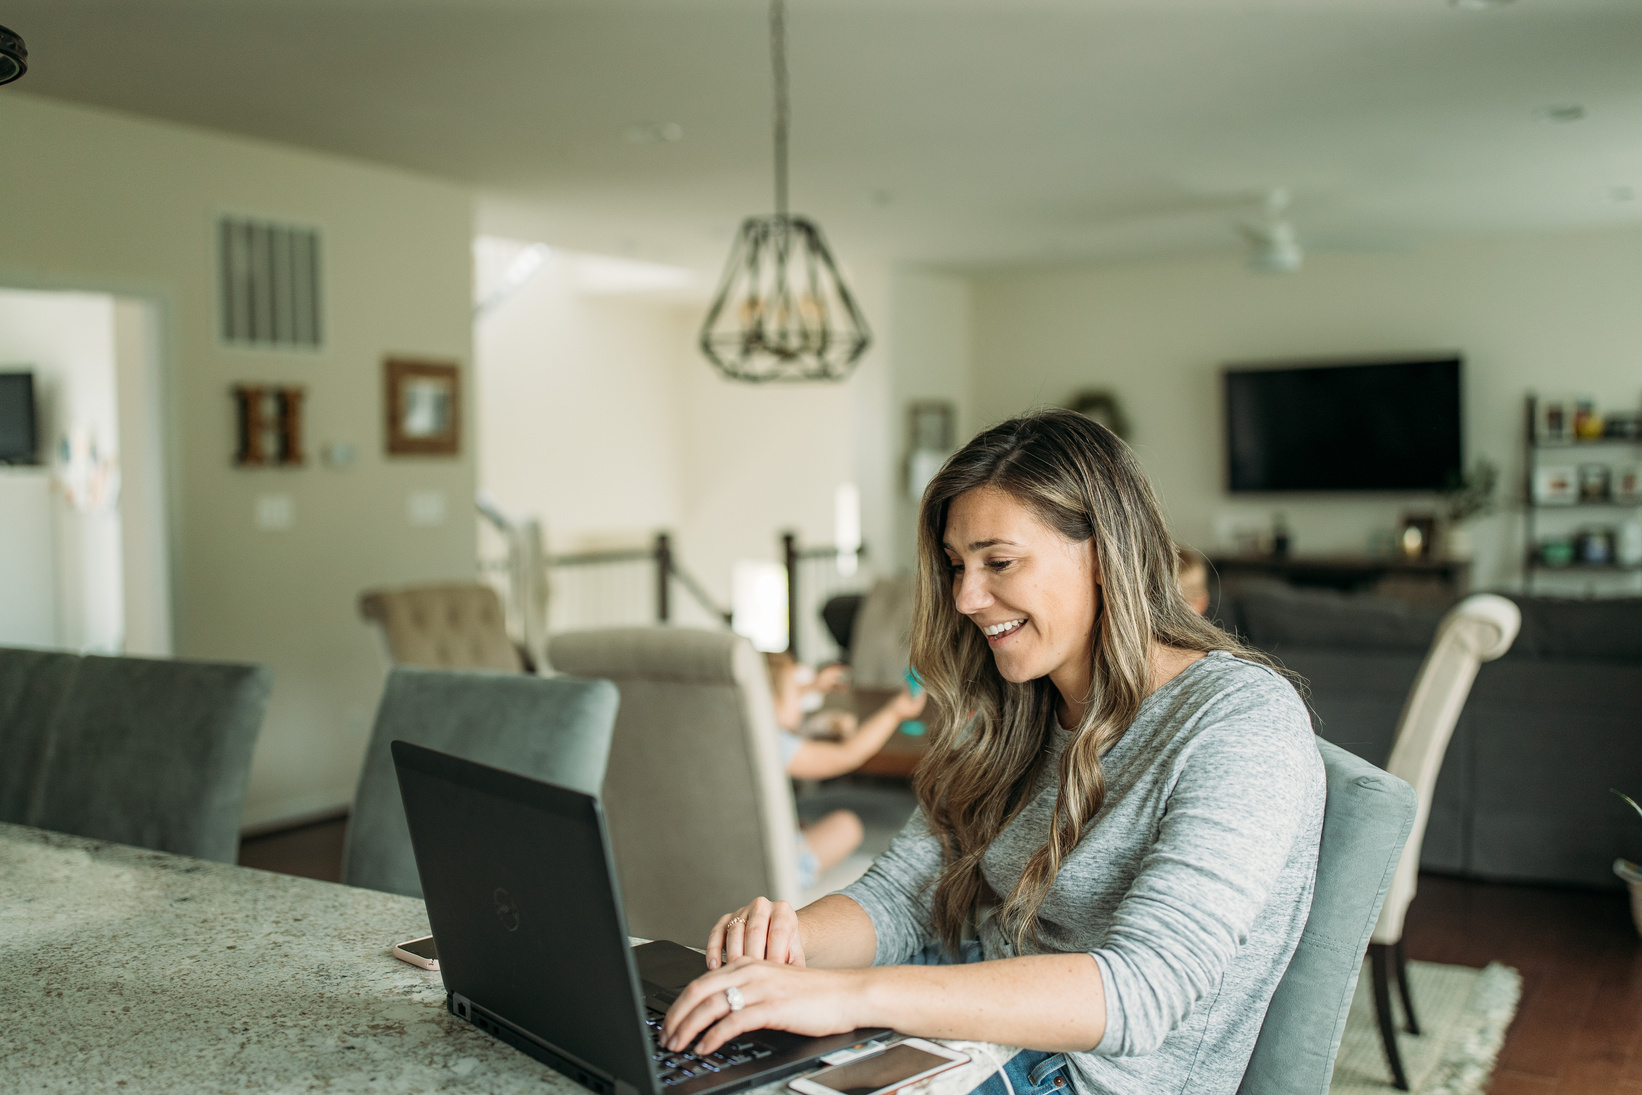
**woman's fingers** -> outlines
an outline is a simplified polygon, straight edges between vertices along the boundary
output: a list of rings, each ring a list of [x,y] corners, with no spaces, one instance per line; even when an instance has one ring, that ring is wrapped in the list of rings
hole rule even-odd
[[[664,1044],[670,1050],[676,1052],[689,1049],[702,1033],[721,1018],[730,1013],[727,999],[721,989],[716,995],[704,998],[680,1018],[671,1035],[666,1037]]]
[[[755,958],[768,958],[779,961],[782,957],[768,953],[767,947],[768,935],[772,905],[768,898],[758,897],[747,907],[743,943],[743,954]]]
[[[716,969],[722,964],[728,926],[732,918],[732,914],[724,914],[716,922],[709,934],[706,949],[706,965],[709,970]]]
[[[703,1054],[714,1051],[727,1041],[743,1033],[764,1028],[769,1009],[760,1005],[761,987],[744,981],[737,986],[730,980],[716,981],[695,1000],[669,1033],[664,1025],[663,1044],[674,1052],[690,1049]],[[740,1011],[730,1009],[726,990],[732,986],[743,992],[744,1004]],[[679,1010],[676,1002],[673,1011]]]
[[[745,958],[729,963],[719,970],[707,973],[688,984],[668,1010],[661,1033],[663,1044],[672,1048],[705,1027],[710,1018],[697,1017],[697,1012],[705,1007],[710,1011],[721,1004],[723,1010],[728,1011],[728,1002],[723,990],[737,983],[733,973],[741,966],[749,964]]]
[[[766,946],[767,956],[772,960],[802,967],[806,965],[796,912],[787,901],[774,903],[769,921]]]
[[[745,956],[745,938],[746,916],[745,910],[739,910],[730,917],[726,929],[724,952],[726,963],[734,961]]]
[[[697,1036],[694,1051],[701,1055],[712,1053],[734,1038],[751,1031],[763,1029],[770,1025],[769,1008],[749,1003],[740,1011],[728,1011],[716,1022],[709,1025]]]
[[[817,1035],[841,1032],[860,1025],[861,971],[814,971],[766,961],[742,959],[700,977],[689,985],[669,1010],[661,1035],[661,1044],[674,1052],[692,1048],[706,1054],[748,1031],[767,1028]],[[730,987],[739,991],[744,1007],[732,1012],[726,992]]]

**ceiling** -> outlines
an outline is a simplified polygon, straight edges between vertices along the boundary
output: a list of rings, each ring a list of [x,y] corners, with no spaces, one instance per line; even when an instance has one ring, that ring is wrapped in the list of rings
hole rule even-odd
[[[1489,10],[1467,11],[1438,0],[789,0],[793,206],[820,219],[842,254],[972,268],[1231,250],[1271,186],[1293,190],[1292,217],[1310,249],[1408,249],[1435,235],[1642,222],[1642,3],[1637,0],[1518,0]],[[770,207],[769,68],[764,0],[2,0],[0,20],[27,38],[32,69],[14,92],[61,98],[373,160],[470,184],[484,196],[482,228],[571,247],[711,268],[722,258],[739,216]],[[1579,105],[1584,117],[1557,122],[1545,111]]]

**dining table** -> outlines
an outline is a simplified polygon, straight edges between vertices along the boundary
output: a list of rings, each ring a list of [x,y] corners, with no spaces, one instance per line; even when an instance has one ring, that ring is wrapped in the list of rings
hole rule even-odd
[[[0,823],[0,988],[5,1018],[0,1024],[0,1091],[198,1094],[224,1092],[418,1093],[580,1093],[587,1089],[447,1012],[440,972],[419,969],[392,956],[394,943],[430,934],[425,904],[419,899]],[[960,1095],[984,1081],[1011,1049],[956,1041],[973,1062],[906,1089],[909,1095]],[[542,992],[586,992],[588,985],[543,984]],[[778,1082],[750,1090],[769,1094],[787,1089]]]

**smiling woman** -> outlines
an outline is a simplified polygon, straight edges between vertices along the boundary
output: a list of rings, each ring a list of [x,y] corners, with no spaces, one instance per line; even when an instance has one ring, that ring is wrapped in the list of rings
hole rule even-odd
[[[663,1035],[674,1050],[695,1041],[706,1052],[744,1031],[768,1026],[812,1035],[880,1025],[918,1036],[985,1040],[1024,1047],[985,1095],[1179,1091],[1236,1092],[1268,1004],[1297,944],[1311,905],[1324,800],[1322,763],[1296,689],[1263,659],[1199,617],[1183,600],[1175,576],[1176,551],[1157,500],[1129,449],[1105,427],[1066,411],[1015,419],[980,434],[947,462],[922,497],[912,662],[946,721],[931,726],[932,744],[915,780],[920,809],[897,840],[856,885],[800,910],[761,899],[721,920],[708,939],[710,972],[688,987],[670,1011]]]

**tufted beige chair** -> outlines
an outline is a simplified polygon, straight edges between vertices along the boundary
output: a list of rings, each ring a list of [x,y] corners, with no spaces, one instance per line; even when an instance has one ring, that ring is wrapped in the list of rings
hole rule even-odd
[[[528,669],[506,631],[504,609],[494,589],[481,584],[456,584],[367,591],[361,595],[359,605],[363,617],[380,625],[393,663],[444,669],[488,669],[519,672]]]

